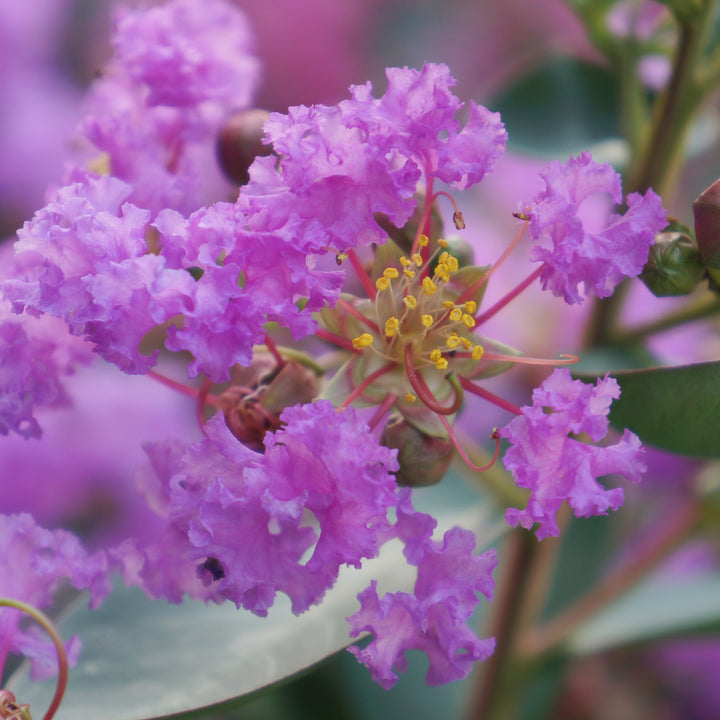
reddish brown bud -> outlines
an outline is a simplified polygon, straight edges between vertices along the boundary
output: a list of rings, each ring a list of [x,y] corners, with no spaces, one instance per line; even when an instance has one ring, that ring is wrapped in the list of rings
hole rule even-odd
[[[693,203],[693,208],[695,223],[695,231],[697,243],[703,263],[709,267],[720,268],[720,179],[709,186]]]
[[[398,460],[400,467],[396,475],[398,484],[413,487],[429,486],[438,483],[444,476],[454,455],[454,447],[451,441],[425,434],[397,415],[389,421],[383,433],[381,442],[388,447],[398,449]]]
[[[219,395],[219,406],[225,416],[226,424],[231,431],[243,444],[256,451],[263,451],[265,433],[277,430],[282,426],[279,416],[285,408],[300,403],[310,402],[316,397],[318,390],[318,380],[313,372],[299,363],[287,360],[281,367],[276,365],[268,372],[266,366],[255,363],[249,368],[242,368],[242,374],[234,380],[245,384],[232,384]]]
[[[221,167],[226,176],[238,185],[245,185],[249,180],[248,169],[256,157],[269,155],[273,153],[272,145],[263,143],[264,133],[264,124],[269,115],[267,111],[259,109],[253,109],[236,113],[229,118],[219,132],[216,145],[216,154]]]

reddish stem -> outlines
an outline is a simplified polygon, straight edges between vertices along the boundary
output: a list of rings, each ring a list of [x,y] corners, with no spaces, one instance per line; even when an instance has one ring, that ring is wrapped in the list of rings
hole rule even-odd
[[[480,315],[475,318],[476,326],[478,326],[489,319],[508,304],[535,281],[539,276],[544,268],[544,264],[537,268],[523,281],[515,288],[498,301],[490,308]]]
[[[342,298],[338,298],[337,304],[353,316],[372,330],[375,334],[380,335],[380,330],[377,324],[373,321],[366,317],[353,306]]]
[[[477,385],[465,377],[461,376],[459,378],[460,385],[466,390],[486,400],[507,411],[517,415],[523,414],[521,409],[515,405],[505,400],[485,389]]]
[[[489,279],[494,272],[501,266],[517,245],[526,230],[529,223],[525,222],[520,230],[508,247],[492,267],[490,267],[486,273],[460,296],[456,302],[456,305],[460,305],[471,298]]]
[[[450,406],[442,406],[433,395],[421,374],[417,372],[412,363],[412,346],[408,344],[405,350],[405,369],[410,384],[420,400],[425,404],[427,408],[439,415],[451,415],[455,413],[460,409],[463,399],[462,389],[453,385],[455,392],[455,398]]]
[[[342,337],[323,328],[317,328],[315,335],[320,338],[339,347],[355,353],[360,354],[362,351],[354,347],[349,339]]]
[[[349,249],[347,255],[357,275],[360,282],[369,298],[374,300],[376,296],[376,288],[370,277],[368,275],[354,250],[355,249]]]
[[[268,349],[275,359],[277,364],[280,369],[285,366],[286,362],[280,353],[276,345],[267,334],[266,334],[264,343]]]
[[[343,410],[347,407],[368,387],[377,379],[391,370],[395,367],[395,363],[389,363],[374,372],[362,381],[341,404],[338,408],[339,411]]]
[[[196,416],[200,427],[204,434],[204,428],[206,421],[204,414],[205,405],[207,404],[210,390],[213,383],[209,378],[206,378],[203,383],[198,393],[197,397]]]
[[[197,401],[202,391],[186,385],[167,377],[151,369],[147,373],[147,375],[164,385],[173,389]],[[203,401],[213,407],[217,407],[218,401],[217,397],[209,394],[206,390]]]
[[[485,466],[480,467],[474,464],[470,459],[463,447],[454,434],[451,425],[444,416],[438,417],[448,433],[449,437],[462,459],[469,468],[478,472],[483,472],[489,470],[498,460],[500,449],[500,439],[495,430],[490,437],[496,441],[496,446],[494,454],[490,462]]]
[[[368,424],[370,429],[374,429],[383,417],[394,405],[398,398],[396,395],[389,393],[385,398]]]

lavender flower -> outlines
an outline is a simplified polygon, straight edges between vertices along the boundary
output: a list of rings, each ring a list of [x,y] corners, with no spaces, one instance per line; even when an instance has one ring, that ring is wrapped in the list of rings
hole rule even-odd
[[[623,490],[619,488],[604,490],[596,478],[617,472],[635,483],[646,468],[642,460],[643,450],[636,435],[626,429],[618,444],[598,448],[567,436],[585,433],[596,443],[607,433],[609,405],[620,395],[619,386],[613,378],[607,377],[594,386],[572,379],[567,369],[558,369],[533,392],[533,406],[522,408],[522,413],[499,431],[500,436],[509,439],[513,446],[506,451],[503,460],[505,466],[514,476],[518,485],[532,491],[526,510],[509,509],[506,513],[506,522],[530,529],[536,521],[540,525],[536,532],[538,539],[559,534],[555,513],[566,500],[578,517],[605,514],[609,508],[616,509],[623,503]]]
[[[53,595],[64,579],[68,578],[76,589],[90,589],[90,607],[97,607],[110,590],[107,574],[107,561],[103,553],[88,555],[74,535],[62,530],[51,531],[39,527],[29,514],[0,515],[0,552],[4,561],[0,566],[0,596],[26,602],[42,609],[52,604]],[[41,641],[35,630],[21,630],[19,623],[19,612],[4,607],[0,612],[0,674],[8,652],[23,654],[32,660],[31,675],[38,680],[55,673],[57,664],[53,644]],[[71,663],[76,660],[79,649],[79,639],[73,638],[68,643],[68,655]]]
[[[552,161],[541,174],[546,188],[538,194],[526,212],[530,220],[530,232],[535,243],[530,252],[530,259],[544,262],[540,277],[544,288],[571,304],[583,301],[578,286],[583,282],[585,294],[592,291],[599,297],[608,297],[623,278],[638,276],[647,260],[649,248],[656,234],[666,226],[666,215],[659,197],[650,189],[643,195],[634,192],[627,197],[628,211],[623,215],[612,215],[604,229],[598,232],[588,232],[577,213],[582,202],[597,193],[607,193],[615,204],[622,201],[620,176],[608,165],[595,163],[587,152],[572,158],[564,165]]]

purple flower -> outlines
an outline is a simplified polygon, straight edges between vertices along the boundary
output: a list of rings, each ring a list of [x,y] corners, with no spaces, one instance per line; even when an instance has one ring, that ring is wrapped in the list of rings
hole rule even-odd
[[[0,434],[7,435],[11,430],[26,438],[39,438],[42,431],[34,413],[37,407],[61,407],[71,404],[62,378],[74,372],[77,366],[90,363],[91,358],[90,345],[68,335],[64,324],[51,317],[34,318],[27,315],[20,316],[13,314],[7,301],[0,299]]]
[[[164,259],[149,252],[145,238],[150,213],[125,202],[130,190],[126,184],[116,178],[106,176],[96,179],[88,178],[61,188],[44,208],[18,232],[18,240],[15,245],[18,274],[3,284],[3,291],[17,311],[41,312],[63,318],[74,335],[81,335],[93,342],[99,354],[125,371],[132,373],[144,372],[156,363],[157,351],[147,356],[139,351],[140,341],[149,330],[185,309],[184,293],[188,293],[194,282],[186,271],[165,268]]]
[[[287,409],[281,417],[287,427],[266,437],[264,454],[251,452],[232,435],[219,414],[206,423],[207,440],[187,447],[158,445],[150,448],[152,463],[161,486],[144,480],[159,516],[157,538],[146,545],[127,544],[120,549],[127,575],[153,595],[179,601],[184,591],[216,600],[227,599],[259,615],[266,615],[279,591],[290,596],[294,612],[300,613],[319,601],[335,581],[341,565],[360,567],[363,559],[376,556],[381,543],[389,536],[388,509],[396,505],[395,480],[391,472],[397,469],[394,451],[379,445],[352,408],[339,414],[327,400]],[[203,582],[187,583],[188,572],[199,560],[198,573]]]
[[[88,555],[74,535],[63,530],[50,531],[39,527],[29,514],[0,515],[0,551],[3,561],[0,565],[0,596],[22,601],[41,609],[51,606],[54,592],[66,578],[78,589],[90,589],[90,607],[97,607],[110,590],[107,574],[107,561],[103,553]],[[21,615],[18,611],[3,607],[0,611],[0,674],[8,652],[22,654],[32,659],[31,674],[36,681],[49,676],[58,670],[53,644],[41,641],[37,629],[22,630],[19,623]],[[79,639],[73,638],[68,642],[69,660],[74,663],[79,650]]]
[[[623,490],[619,488],[605,490],[596,478],[616,472],[636,483],[645,469],[642,449],[638,437],[627,429],[618,443],[605,447],[589,445],[567,436],[585,433],[596,443],[607,433],[609,408],[612,401],[620,396],[620,390],[616,381],[608,376],[595,386],[572,379],[568,368],[557,369],[533,393],[533,406],[522,408],[522,413],[499,431],[500,436],[508,439],[514,445],[505,452],[503,464],[514,475],[517,485],[532,490],[526,510],[507,509],[506,522],[530,529],[535,522],[541,524],[536,533],[539,539],[559,534],[555,515],[565,499],[579,517],[606,514],[609,508],[616,509],[623,503]]]
[[[494,649],[494,640],[479,640],[467,624],[478,602],[478,591],[492,600],[494,585],[491,574],[497,563],[496,551],[492,550],[474,558],[471,554],[476,542],[473,533],[456,527],[446,532],[442,544],[430,539],[436,523],[430,516],[415,512],[410,501],[410,489],[402,489],[398,506],[397,533],[406,545],[405,553],[408,561],[419,568],[413,594],[398,592],[378,597],[376,580],[358,596],[362,608],[348,619],[352,638],[367,630],[375,637],[364,649],[350,646],[349,651],[368,667],[374,680],[385,689],[392,687],[398,679],[394,670],[405,671],[407,663],[403,653],[409,649],[419,649],[427,654],[430,663],[425,682],[431,685],[438,685],[466,677],[475,661],[487,659]]]
[[[82,137],[92,145],[77,159],[87,165],[119,177],[131,185],[130,201],[157,214],[161,209],[170,207],[186,214],[230,194],[230,186],[223,177],[215,157],[216,135],[223,121],[231,111],[248,106],[254,94],[259,72],[258,62],[251,54],[251,38],[244,15],[234,6],[219,0],[172,0],[162,5],[140,10],[122,10],[117,13],[113,43],[115,56],[91,89],[81,130]]]
[[[540,277],[544,288],[571,304],[581,302],[583,298],[577,287],[583,282],[585,294],[592,291],[599,297],[608,297],[623,278],[638,276],[647,260],[649,248],[656,234],[666,226],[666,214],[659,197],[650,189],[643,195],[634,192],[627,197],[628,211],[623,215],[612,215],[603,229],[598,232],[588,232],[578,214],[579,206],[587,199],[599,193],[607,193],[614,204],[620,203],[622,199],[620,176],[607,164],[601,165],[593,161],[588,152],[571,159],[564,165],[552,161],[541,174],[546,189],[538,194],[528,208],[531,235],[536,244],[530,249],[530,258],[545,263]]]
[[[293,223],[296,244],[305,249],[329,248],[337,251],[386,240],[386,233],[374,222],[374,213],[384,213],[399,228],[408,220],[416,204],[414,195],[423,173],[429,187],[435,177],[462,189],[481,180],[504,150],[506,133],[498,115],[472,104],[468,123],[462,130],[454,115],[463,104],[449,91],[455,82],[445,65],[426,64],[421,71],[407,68],[388,69],[388,89],[381,99],[372,98],[370,84],[350,88],[352,98],[334,106],[293,107],[287,115],[272,114],[266,125],[266,136],[282,159],[279,177],[272,158],[257,158],[250,170],[251,179],[238,200],[252,216],[251,226],[272,231]]]

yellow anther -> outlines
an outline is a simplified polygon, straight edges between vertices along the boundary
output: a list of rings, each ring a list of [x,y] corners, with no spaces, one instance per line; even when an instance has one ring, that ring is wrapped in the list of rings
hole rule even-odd
[[[452,310],[455,306],[453,302],[451,301],[442,301],[442,306],[447,309]]]
[[[433,319],[432,315],[428,314],[423,314],[421,318],[421,321],[424,327],[429,328],[431,327],[433,323]]]
[[[399,275],[397,268],[389,267],[383,271],[383,276],[388,279],[396,279]]]
[[[377,289],[381,291],[388,289],[390,285],[390,280],[384,276],[379,278],[378,278],[375,284]]]
[[[415,271],[410,270],[408,269],[404,269],[403,273],[406,277],[410,279],[414,278],[416,274]]]
[[[472,347],[472,342],[468,340],[468,339],[464,337],[460,337],[461,344],[462,344],[464,349],[469,351]]]
[[[437,240],[438,245],[443,248],[447,248],[449,245],[448,241],[442,238]]]
[[[438,263],[441,264],[445,264],[450,256],[449,257],[449,252],[445,251],[440,254],[440,255],[438,259]]]
[[[437,286],[429,277],[425,277],[422,282],[423,290],[427,295],[433,295],[437,290]]]
[[[451,255],[447,259],[446,263],[448,267],[450,272],[453,273],[457,271],[459,267],[459,264],[457,258]]]
[[[402,256],[399,259],[399,261],[404,268],[406,268],[412,265],[411,261],[406,258],[408,257]]]
[[[429,356],[431,361],[437,363],[438,360],[442,358],[442,351],[438,348],[436,348],[431,351],[430,356]]]
[[[463,314],[462,317],[462,321],[464,325],[470,329],[475,327],[475,320],[471,315],[467,314]]]
[[[372,345],[373,341],[373,336],[368,333],[364,333],[357,337],[352,340],[353,347],[356,349],[361,349]]]
[[[483,357],[484,353],[484,349],[481,345],[477,345],[473,348],[472,353],[472,359],[475,360],[479,360]]]
[[[385,324],[385,335],[388,337],[392,337],[397,334],[399,327],[399,320],[393,316],[388,319]]]
[[[429,243],[429,239],[427,235],[424,234],[420,234],[418,238],[418,243],[419,247],[426,247]]]
[[[462,310],[461,309],[456,307],[450,313],[450,318],[453,322],[457,322],[460,321],[463,316]]]
[[[444,358],[440,358],[440,359],[436,361],[435,365],[438,370],[443,370],[447,369],[448,365],[448,361]]]
[[[438,264],[435,270],[435,274],[441,279],[448,283],[450,274],[449,268],[447,264]]]
[[[415,402],[417,398],[414,394],[408,392],[404,397],[407,402],[411,403]]]
[[[446,340],[447,346],[452,349],[456,348],[460,343],[460,338],[455,334],[451,334]]]
[[[412,295],[408,295],[403,298],[403,302],[408,309],[415,309],[417,305],[417,299]]]
[[[422,256],[418,253],[414,253],[411,257],[413,262],[414,262],[417,267],[421,267],[423,263]]]
[[[477,309],[477,303],[471,300],[465,302],[463,307],[468,314],[474,315]]]

